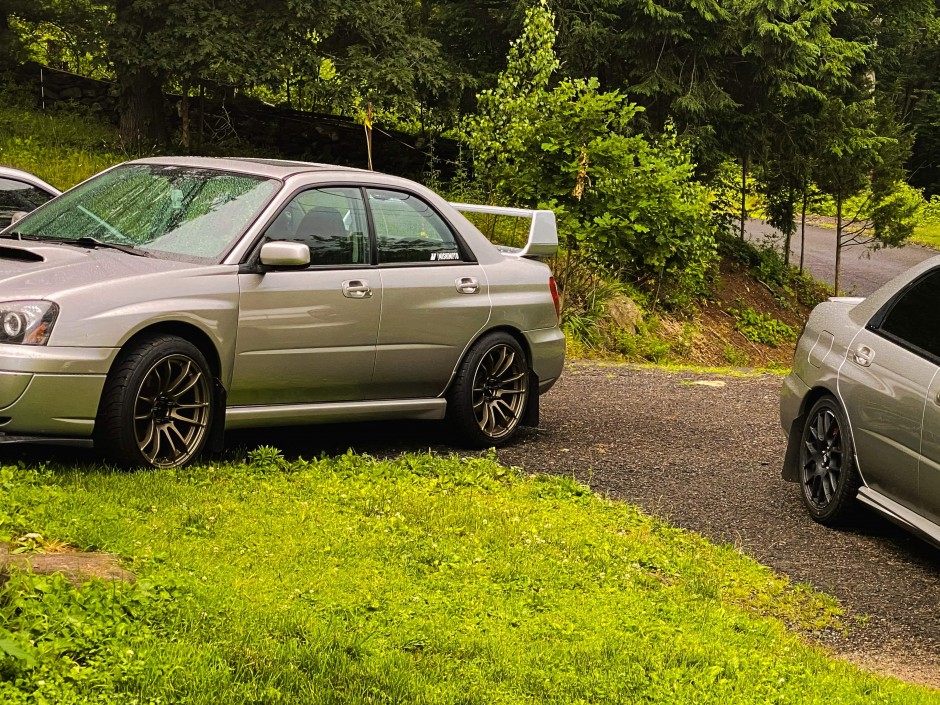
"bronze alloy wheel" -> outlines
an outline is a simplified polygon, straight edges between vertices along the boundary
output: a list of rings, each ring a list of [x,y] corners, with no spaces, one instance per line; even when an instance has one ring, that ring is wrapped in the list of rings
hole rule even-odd
[[[169,354],[155,361],[144,375],[134,402],[134,432],[139,450],[148,463],[157,467],[173,467],[187,462],[200,448],[208,427],[211,389],[207,376],[196,362],[185,354]]]
[[[525,406],[528,387],[528,370],[525,358],[508,344],[500,343],[489,349],[483,356],[474,372],[472,392],[472,408],[479,429],[487,437],[493,440],[498,440],[512,433],[520,422]]]

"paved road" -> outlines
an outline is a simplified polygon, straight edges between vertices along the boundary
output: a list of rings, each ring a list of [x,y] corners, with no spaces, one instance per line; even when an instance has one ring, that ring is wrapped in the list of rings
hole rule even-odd
[[[601,492],[633,503],[676,524],[737,547],[774,569],[836,595],[853,615],[870,615],[869,620],[845,636],[828,635],[828,643],[839,653],[867,666],[940,687],[940,552],[870,513],[854,530],[831,530],[811,522],[800,504],[797,487],[778,478],[785,443],[778,423],[779,376],[722,378],[726,386],[718,388],[695,385],[703,375],[574,362],[542,403],[542,429],[524,432],[519,441],[498,453],[504,462],[523,466],[527,471],[572,474]],[[241,432],[226,439],[229,446],[275,445],[289,455],[311,457],[353,449],[381,456],[408,450],[450,452],[439,423],[373,423]],[[93,461],[90,451],[72,448],[0,446],[0,463],[28,460]]]
[[[872,252],[860,246],[851,246],[843,249],[842,274],[842,293],[851,293],[862,296],[868,295],[892,278],[910,267],[937,254],[935,250],[915,245],[910,245],[900,248],[888,248]],[[819,280],[832,285],[834,277],[835,245],[835,229],[806,226],[806,251],[803,265]],[[747,238],[756,243],[769,236],[780,237],[778,232],[761,220],[749,220],[746,228]],[[798,265],[801,247],[799,232],[793,239],[791,249],[791,262]]]

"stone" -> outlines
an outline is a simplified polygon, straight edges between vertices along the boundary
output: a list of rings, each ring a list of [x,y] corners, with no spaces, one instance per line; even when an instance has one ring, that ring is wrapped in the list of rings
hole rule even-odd
[[[119,558],[115,554],[88,552],[29,553],[12,554],[8,545],[0,543],[0,584],[5,583],[9,575],[10,566],[36,574],[45,575],[60,573],[77,588],[93,579],[100,579],[106,581],[121,581],[131,583],[136,582],[136,575],[120,567]]]
[[[72,86],[64,89],[60,91],[60,95],[61,99],[77,99],[82,97],[82,89],[77,86]]]
[[[627,331],[631,334],[635,334],[638,326],[643,318],[643,314],[640,308],[631,298],[624,295],[620,295],[611,299],[607,304],[607,311],[610,318],[617,327]]]

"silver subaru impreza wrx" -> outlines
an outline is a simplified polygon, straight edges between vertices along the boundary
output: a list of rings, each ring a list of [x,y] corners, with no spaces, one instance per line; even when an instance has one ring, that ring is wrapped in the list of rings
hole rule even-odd
[[[933,317],[940,309],[940,257],[934,257],[901,274],[867,298],[834,298],[815,307],[797,344],[791,373],[785,380],[781,394],[781,420],[789,439],[782,477],[800,484],[803,503],[814,520],[827,524],[842,523],[858,501],[934,543],[940,544],[940,328]]]
[[[451,204],[412,181],[367,171],[307,163],[250,159],[154,158],[115,166],[47,203],[0,232],[0,430],[1,434],[88,438],[120,464],[169,467],[187,463],[208,446],[219,447],[224,429],[387,418],[448,419],[470,445],[491,446],[507,443],[521,425],[538,424],[538,397],[552,386],[562,371],[565,348],[554,281],[547,265],[532,258],[554,255],[558,243],[552,212]],[[529,241],[520,249],[494,247],[458,210],[530,217]]]

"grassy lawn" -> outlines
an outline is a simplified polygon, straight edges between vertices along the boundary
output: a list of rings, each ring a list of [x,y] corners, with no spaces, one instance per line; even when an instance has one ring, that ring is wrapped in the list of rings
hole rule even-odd
[[[940,249],[940,224],[924,224],[916,227],[913,235],[910,241],[936,249]]]
[[[599,498],[568,478],[525,477],[487,458],[461,459],[411,454],[388,462],[351,454],[312,461],[284,461],[273,449],[259,449],[244,463],[207,465],[185,470],[123,474],[100,469],[3,468],[0,478],[0,532],[27,546],[65,540],[73,546],[118,552],[141,579],[134,587],[97,584],[78,592],[60,580],[16,574],[0,592],[0,703],[220,703],[813,703],[936,702],[933,692],[866,674],[805,644],[785,628],[840,629],[839,607],[829,598],[788,582],[736,552],[650,518],[628,505]]]

